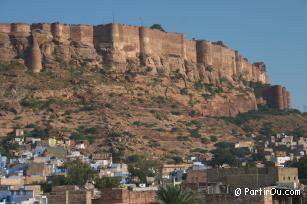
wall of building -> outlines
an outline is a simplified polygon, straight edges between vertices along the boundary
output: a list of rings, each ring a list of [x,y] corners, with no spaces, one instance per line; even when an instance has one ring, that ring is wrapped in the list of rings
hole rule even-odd
[[[277,181],[281,183],[296,183],[297,185],[297,187],[299,182],[298,177],[298,169],[296,168],[278,168],[277,177]]]
[[[82,190],[75,186],[59,186],[57,187],[53,187],[52,192],[51,192],[47,194],[49,204],[90,204],[92,203],[91,196],[91,192],[86,190]]]
[[[271,196],[241,196],[237,197],[229,194],[206,194],[199,192],[201,193],[197,193],[194,196],[193,204],[247,204],[245,203],[252,204],[273,204]]]
[[[157,203],[155,199],[156,193],[155,195],[155,191],[141,191],[143,192],[130,191],[126,189],[106,189],[101,191],[101,198],[93,200],[93,204],[115,204],[119,203],[140,204],[150,204]]]
[[[272,186],[276,185],[277,182],[282,182],[284,177],[286,178],[286,182],[292,183],[297,182],[298,173],[296,168],[277,168],[271,167],[273,168],[235,168],[215,169],[211,169],[195,171],[188,172],[186,183],[188,184],[199,183],[222,183],[234,187],[248,188],[252,188]],[[289,176],[292,179],[288,180]]]
[[[23,186],[24,184],[24,177],[18,177],[14,178],[0,178],[0,186]]]

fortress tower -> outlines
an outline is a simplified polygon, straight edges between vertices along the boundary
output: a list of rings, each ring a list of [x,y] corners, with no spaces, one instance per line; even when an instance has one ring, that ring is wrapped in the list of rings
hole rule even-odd
[[[155,29],[121,24],[89,25],[79,24],[75,25],[58,23],[38,23],[29,25],[24,23],[0,24],[0,62],[8,63],[27,55],[26,61],[29,68],[34,73],[40,72],[43,66],[47,68],[73,66],[93,66],[99,68],[111,67],[111,71],[116,75],[121,76],[126,72],[142,72],[144,67],[152,68],[151,74],[156,74],[160,71],[166,75],[171,75],[178,71],[186,77],[192,82],[196,82],[200,80],[204,83],[211,83],[216,84],[225,81],[234,84],[238,84],[246,82],[259,82],[267,86],[263,92],[263,98],[270,107],[282,110],[290,108],[290,96],[288,91],[281,86],[269,86],[269,78],[266,72],[266,67],[263,62],[251,63],[237,51],[226,46],[222,41],[212,42],[205,40],[187,39],[183,33],[165,32]]]
[[[30,53],[30,59],[29,57],[30,63],[30,67],[33,73],[39,73],[41,71],[42,67],[42,56],[40,48],[35,37],[35,35],[32,35],[32,45]]]

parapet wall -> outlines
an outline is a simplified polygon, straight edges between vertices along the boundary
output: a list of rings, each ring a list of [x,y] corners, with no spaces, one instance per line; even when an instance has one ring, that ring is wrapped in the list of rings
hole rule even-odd
[[[266,72],[266,68],[264,62],[251,63],[236,50],[226,47],[221,41],[215,42],[211,42],[204,40],[191,40],[186,38],[183,33],[165,32],[159,30],[142,27],[119,24],[91,25],[75,25],[56,23],[36,23],[31,25],[22,23],[13,23],[11,24],[0,24],[0,62],[8,63],[16,60],[19,62],[23,60],[28,67],[34,72],[38,72],[44,67],[56,67],[69,65],[80,66],[88,65],[92,66],[103,67],[104,63],[111,63],[111,69],[117,74],[122,74],[129,70],[140,71],[140,67],[147,67],[152,68],[152,74],[157,73],[162,70],[165,75],[169,75],[173,72],[178,70],[185,77],[192,81],[202,80],[206,83],[219,84],[225,79],[233,84],[245,81],[261,82],[265,84],[269,84],[269,78]],[[270,106],[282,110],[286,109],[290,107],[290,99],[289,92],[283,88],[278,86],[270,88],[267,92],[266,98]]]
[[[168,57],[176,57],[191,62],[213,67],[216,68],[221,77],[238,77],[244,74],[245,80],[252,81],[260,81],[267,84],[269,81],[264,69],[249,63],[246,59],[242,58],[238,52],[223,45],[223,42],[216,42],[189,40],[181,33],[164,32],[156,29],[151,29],[146,27],[142,27],[119,24],[110,24],[93,26],[89,25],[73,25],[57,23],[37,23],[32,25],[21,23],[14,23],[12,24],[0,24],[0,33],[12,34],[23,33],[28,36],[32,32],[39,30],[46,33],[50,33],[55,41],[64,45],[68,45],[71,43],[78,43],[83,46],[95,47],[98,52],[102,51],[111,50],[117,55],[113,55],[124,63],[126,59],[137,58],[142,55],[157,57],[163,56]],[[64,52],[65,56],[69,54],[66,48]]]

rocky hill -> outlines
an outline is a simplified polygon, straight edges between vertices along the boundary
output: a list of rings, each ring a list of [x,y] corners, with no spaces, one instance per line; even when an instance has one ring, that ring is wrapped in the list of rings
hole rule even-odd
[[[267,124],[276,131],[293,131],[299,128],[306,130],[306,116],[290,110],[290,99],[288,91],[281,86],[270,86],[264,63],[250,63],[236,51],[226,47],[222,42],[210,42],[202,40],[187,40],[183,34],[169,33],[147,28],[115,24],[92,26],[82,25],[55,24],[0,24],[0,81],[1,91],[0,134],[3,138],[16,127],[25,127],[28,135],[43,137],[58,136],[69,137],[75,140],[87,140],[91,143],[88,152],[112,152],[121,156],[137,152],[146,152],[153,156],[162,156],[200,154],[207,156],[214,143],[221,140],[236,141],[247,138],[253,133],[257,133]],[[272,112],[253,111],[266,106]],[[243,117],[243,121],[237,122]],[[237,115],[236,119],[231,118]]]

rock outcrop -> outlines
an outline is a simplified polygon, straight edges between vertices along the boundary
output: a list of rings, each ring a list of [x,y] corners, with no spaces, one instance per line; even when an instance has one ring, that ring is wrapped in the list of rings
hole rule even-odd
[[[90,66],[106,70],[116,77],[121,77],[128,73],[137,73],[147,71],[154,75],[162,74],[166,76],[172,76],[179,73],[187,80],[194,82],[201,81],[208,84],[218,85],[225,81],[233,85],[244,86],[244,82],[258,82],[264,84],[269,84],[269,78],[266,72],[266,66],[263,62],[251,63],[237,51],[227,47],[221,41],[211,42],[204,40],[190,40],[180,33],[163,32],[159,30],[141,27],[118,24],[110,24],[93,26],[89,25],[72,25],[57,23],[49,23],[27,24],[18,23],[16,24],[0,24],[0,63],[9,63],[18,60],[24,60],[31,70],[36,73],[40,72],[42,68],[51,68],[58,67],[62,68],[76,66]],[[271,91],[266,91],[267,95],[264,98],[270,106],[282,110],[290,107],[290,100],[289,93],[285,90],[275,90],[273,86]],[[254,105],[254,99],[246,101],[247,109],[256,109],[258,105]],[[233,98],[232,106],[236,106],[237,98]],[[236,113],[241,112],[237,108]]]
[[[33,35],[32,38],[32,45],[30,53],[29,62],[29,66],[34,73],[39,73],[41,71],[42,67],[42,57],[40,48],[35,37]]]

